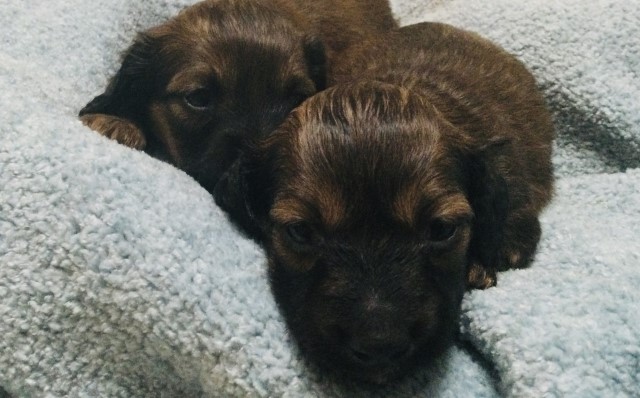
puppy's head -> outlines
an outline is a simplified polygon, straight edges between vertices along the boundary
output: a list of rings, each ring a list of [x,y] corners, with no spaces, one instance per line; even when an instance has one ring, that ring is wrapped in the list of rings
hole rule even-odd
[[[289,10],[276,8],[259,2],[241,2],[230,0],[205,1],[189,8],[167,23],[141,34],[125,55],[121,68],[110,84],[105,93],[97,97],[79,113],[86,123],[106,135],[130,146],[143,147],[150,153],[173,163],[195,177],[205,188],[212,189],[220,174],[235,159],[239,147],[247,137],[253,138],[274,129],[295,106],[325,85],[324,51],[319,41],[307,35],[303,19]]]
[[[461,298],[464,292],[468,250],[473,216],[472,186],[482,186],[482,176],[474,174],[483,168],[473,159],[474,143],[468,142],[424,100],[404,89],[381,83],[360,83],[331,88],[307,100],[267,139],[257,145],[253,153],[223,179],[224,191],[216,192],[218,202],[231,213],[232,218],[252,221],[267,249],[273,292],[291,331],[305,353],[324,366],[361,379],[381,383],[397,378],[441,353],[449,344],[456,328]]]

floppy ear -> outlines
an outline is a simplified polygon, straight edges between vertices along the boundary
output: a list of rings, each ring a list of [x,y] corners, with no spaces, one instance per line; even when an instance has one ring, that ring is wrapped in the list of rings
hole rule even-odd
[[[499,152],[508,144],[507,140],[499,139],[481,147],[476,147],[472,153],[466,155],[467,187],[467,194],[475,216],[473,221],[472,234],[469,251],[471,266],[475,268],[477,280],[470,276],[470,284],[474,287],[486,288],[495,284],[495,272],[499,269],[501,249],[503,245],[505,224],[509,210],[509,192],[507,183],[502,175],[489,164],[488,159],[495,156],[499,156]],[[482,271],[477,267],[483,267]]]
[[[269,219],[268,215],[273,201],[273,174],[264,162],[260,162],[254,157],[245,153],[241,155],[223,175],[215,186],[213,193],[216,204],[228,214],[230,220],[244,233],[250,238],[259,243],[265,240],[265,231],[268,225]]]
[[[96,97],[79,112],[82,121],[91,128],[108,137],[116,140],[122,144],[140,149],[146,145],[145,137],[142,131],[142,126],[144,118],[145,106],[148,102],[153,90],[152,78],[154,74],[152,70],[157,51],[157,44],[148,34],[140,34],[135,42],[126,52],[120,69],[110,82],[104,93]]]
[[[314,37],[306,38],[304,45],[304,53],[307,65],[308,72],[316,87],[317,92],[325,89],[327,85],[327,65],[325,49],[321,40]]]

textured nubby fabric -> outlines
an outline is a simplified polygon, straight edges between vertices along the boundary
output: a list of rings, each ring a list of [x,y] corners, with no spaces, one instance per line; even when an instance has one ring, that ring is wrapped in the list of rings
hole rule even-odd
[[[356,386],[337,387],[302,361],[288,337],[267,286],[264,253],[234,230],[208,194],[187,175],[164,163],[100,137],[77,121],[77,111],[102,89],[118,67],[120,54],[131,42],[136,32],[164,20],[191,2],[186,0],[34,0],[30,1],[0,0],[0,386],[14,397],[355,397],[362,396],[415,397],[631,397],[640,395],[640,111],[640,3],[634,1],[394,0],[392,4],[402,25],[425,20],[448,22],[483,34],[519,57],[535,74],[553,112],[559,130],[554,157],[558,179],[555,200],[542,216],[543,236],[535,263],[528,269],[502,272],[497,287],[467,294],[462,305],[461,342],[433,366],[386,390],[372,391]]]

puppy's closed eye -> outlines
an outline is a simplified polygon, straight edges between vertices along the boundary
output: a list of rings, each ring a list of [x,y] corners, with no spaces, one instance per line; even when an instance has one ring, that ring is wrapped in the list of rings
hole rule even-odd
[[[271,243],[280,250],[288,259],[288,270],[291,271],[304,273],[314,268],[316,264],[323,237],[320,231],[310,224],[303,221],[276,226],[271,237]]]
[[[292,223],[282,226],[288,244],[293,248],[291,249],[301,252],[311,250],[315,243],[316,245],[320,238],[316,230],[309,224],[303,221]]]
[[[455,222],[438,219],[434,219],[429,224],[426,233],[426,238],[432,246],[440,248],[444,247],[455,238],[461,226],[460,222]]]

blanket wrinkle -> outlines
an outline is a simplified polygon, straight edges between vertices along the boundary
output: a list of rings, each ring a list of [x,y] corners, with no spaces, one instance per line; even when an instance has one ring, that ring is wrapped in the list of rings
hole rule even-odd
[[[238,234],[208,194],[182,171],[92,133],[77,120],[77,111],[104,87],[137,32],[165,20],[196,0],[35,0],[27,2],[0,0],[0,279],[0,397],[543,397],[640,397],[640,289],[640,107],[640,3],[621,0],[580,1],[514,0],[392,0],[393,9],[403,25],[426,20],[445,22],[480,33],[519,57],[534,72],[559,128],[553,158],[558,180],[555,200],[542,216],[543,236],[535,262],[529,269],[500,272],[497,288],[470,292],[464,297],[459,342],[436,363],[401,382],[376,391],[357,385],[336,385],[302,359],[288,336],[268,287],[262,250]]]

